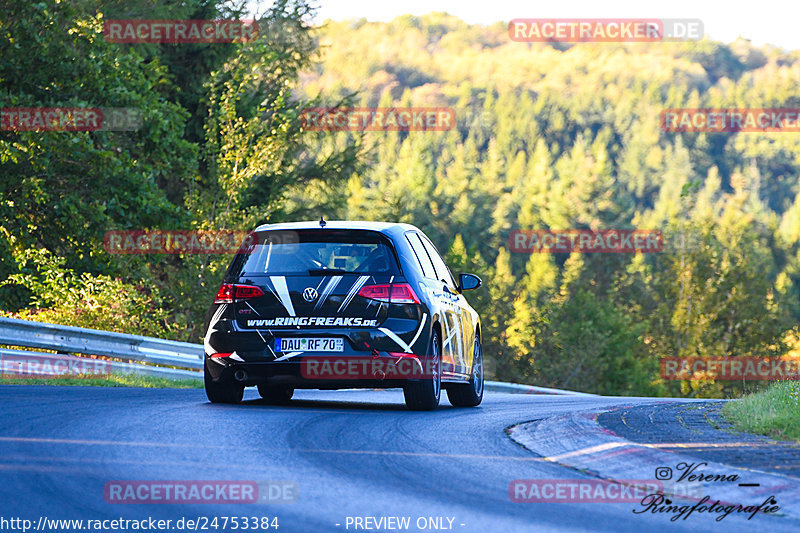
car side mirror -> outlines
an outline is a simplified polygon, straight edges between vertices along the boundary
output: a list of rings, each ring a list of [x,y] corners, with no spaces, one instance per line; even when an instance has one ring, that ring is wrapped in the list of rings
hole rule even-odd
[[[459,292],[461,292],[476,289],[482,285],[482,280],[477,276],[473,274],[465,273],[461,273],[459,276],[459,284],[458,288]]]

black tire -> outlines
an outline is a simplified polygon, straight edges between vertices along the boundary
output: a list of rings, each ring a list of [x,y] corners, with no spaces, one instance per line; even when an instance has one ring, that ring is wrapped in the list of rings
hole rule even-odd
[[[235,404],[240,403],[243,397],[244,385],[236,382],[232,380],[228,381],[223,380],[213,381],[208,369],[207,362],[204,365],[204,379],[205,389],[208,400],[212,403]]]
[[[289,402],[293,396],[294,390],[291,386],[280,385],[259,384],[257,387],[261,398],[267,402],[273,404],[284,404]]]
[[[474,354],[471,379],[468,383],[460,384],[449,384],[447,388],[447,393],[448,399],[451,405],[457,407],[474,407],[479,405],[482,400],[484,388],[484,378],[482,348],[480,342],[480,338],[476,335],[475,339]]]
[[[434,410],[438,406],[441,395],[441,379],[442,373],[441,354],[441,348],[438,331],[433,330],[429,354],[423,359],[423,363],[426,373],[429,369],[433,369],[433,376],[429,379],[422,379],[410,382],[403,389],[406,406],[412,410]]]

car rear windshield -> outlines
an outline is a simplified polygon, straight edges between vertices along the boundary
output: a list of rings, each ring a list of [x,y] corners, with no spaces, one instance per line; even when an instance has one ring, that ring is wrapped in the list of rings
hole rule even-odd
[[[356,274],[400,274],[395,254],[389,239],[377,232],[364,230],[302,230],[296,231],[277,230],[251,234],[249,242],[242,246],[232,264],[228,276],[236,278],[248,275],[301,275]]]

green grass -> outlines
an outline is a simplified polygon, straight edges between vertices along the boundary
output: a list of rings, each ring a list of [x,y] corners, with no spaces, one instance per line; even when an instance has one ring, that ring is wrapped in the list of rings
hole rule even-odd
[[[800,441],[800,382],[794,381],[784,381],[773,384],[764,391],[748,395],[737,401],[727,403],[722,412],[724,417],[731,422],[737,430],[768,436],[783,440],[791,440]]]
[[[111,374],[103,377],[93,376],[89,377],[77,376],[66,378],[10,378],[0,377],[0,385],[49,385],[60,386],[64,385],[75,386],[131,387],[158,388],[203,388],[203,382],[199,379],[188,379],[174,380],[165,378],[133,374]]]

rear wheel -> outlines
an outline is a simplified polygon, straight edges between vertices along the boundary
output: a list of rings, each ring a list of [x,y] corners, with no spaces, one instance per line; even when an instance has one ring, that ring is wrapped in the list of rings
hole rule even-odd
[[[208,362],[206,361],[204,365],[204,377],[205,389],[207,397],[211,403],[235,404],[241,402],[243,397],[244,385],[231,380],[225,380],[213,381],[208,369]]]
[[[441,390],[441,377],[442,371],[440,351],[440,344],[438,331],[434,330],[431,337],[431,345],[429,350],[430,354],[422,359],[425,375],[432,374],[430,378],[422,379],[408,383],[404,388],[404,394],[405,402],[408,408],[414,410],[434,410],[438,405],[440,400]]]
[[[479,337],[476,335],[475,340],[472,370],[472,374],[469,382],[464,384],[450,384],[447,388],[447,394],[449,402],[454,406],[459,407],[475,407],[481,403],[484,389],[484,379],[482,349]]]
[[[281,385],[260,384],[257,386],[260,397],[269,403],[276,404],[283,404],[288,402],[292,398],[294,391],[292,387]]]

